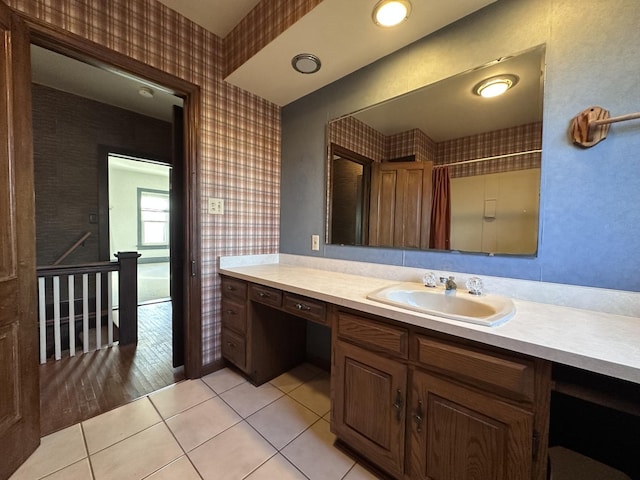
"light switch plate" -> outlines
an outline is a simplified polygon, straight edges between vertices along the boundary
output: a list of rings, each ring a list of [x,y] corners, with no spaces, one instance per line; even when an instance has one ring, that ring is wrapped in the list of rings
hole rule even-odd
[[[311,238],[311,249],[315,251],[319,251],[319,235],[312,235]]]
[[[208,198],[208,213],[215,215],[224,215],[224,200],[220,198]]]

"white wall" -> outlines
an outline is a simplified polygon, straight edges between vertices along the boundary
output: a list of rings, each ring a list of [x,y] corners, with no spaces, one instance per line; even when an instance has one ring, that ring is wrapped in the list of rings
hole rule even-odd
[[[116,259],[113,254],[119,251],[139,251],[142,255],[140,262],[146,258],[165,258],[170,256],[169,249],[138,249],[138,238],[137,189],[142,188],[169,191],[169,175],[170,167],[128,160],[110,158],[109,165],[109,217],[110,239],[110,252],[112,259]]]

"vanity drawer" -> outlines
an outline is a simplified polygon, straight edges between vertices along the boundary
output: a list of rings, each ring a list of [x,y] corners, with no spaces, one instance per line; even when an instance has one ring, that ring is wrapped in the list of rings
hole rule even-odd
[[[479,386],[486,390],[508,396],[518,400],[533,401],[534,395],[534,362],[521,358],[511,357],[504,355],[478,351],[465,345],[460,345],[422,336],[416,334],[417,344],[417,362],[429,369],[449,375],[461,381]]]
[[[222,290],[221,288],[223,298],[232,299],[242,301],[246,300],[247,296],[247,284],[245,281],[223,276],[222,279]]]
[[[408,358],[408,330],[343,312],[338,312],[337,317],[337,333],[339,337],[350,340],[352,342],[375,350],[392,354],[405,359]]]
[[[301,296],[285,293],[283,304],[283,309],[288,312],[305,319],[324,325],[329,325],[326,312],[326,304],[320,301]]]
[[[223,327],[228,327],[242,334],[246,333],[246,303],[239,303],[235,301],[222,298],[221,307],[222,311],[221,313],[222,323]]]
[[[282,303],[282,293],[280,290],[260,285],[254,284],[250,284],[250,291],[249,295],[251,300],[257,302],[276,307],[281,307]]]
[[[223,327],[222,332],[222,353],[223,357],[242,369],[246,369],[246,346],[245,339],[231,330]]]

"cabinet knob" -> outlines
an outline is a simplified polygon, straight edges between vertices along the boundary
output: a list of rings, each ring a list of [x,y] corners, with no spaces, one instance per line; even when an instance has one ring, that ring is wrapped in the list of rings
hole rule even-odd
[[[236,312],[233,310],[229,309],[225,312],[229,315],[236,315]]]
[[[300,303],[295,304],[295,306],[298,310],[305,311],[310,311],[311,309],[311,307],[307,305]]]
[[[262,298],[266,298],[270,297],[269,293],[263,292],[259,292],[258,295]]]

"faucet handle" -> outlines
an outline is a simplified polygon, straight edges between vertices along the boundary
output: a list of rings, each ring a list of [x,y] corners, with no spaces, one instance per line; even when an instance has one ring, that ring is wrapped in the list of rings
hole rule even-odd
[[[466,286],[470,294],[475,295],[482,295],[483,291],[483,284],[482,280],[478,277],[471,277],[466,281]]]
[[[427,272],[423,277],[423,284],[427,287],[436,287],[437,283],[436,275],[432,272]]]

